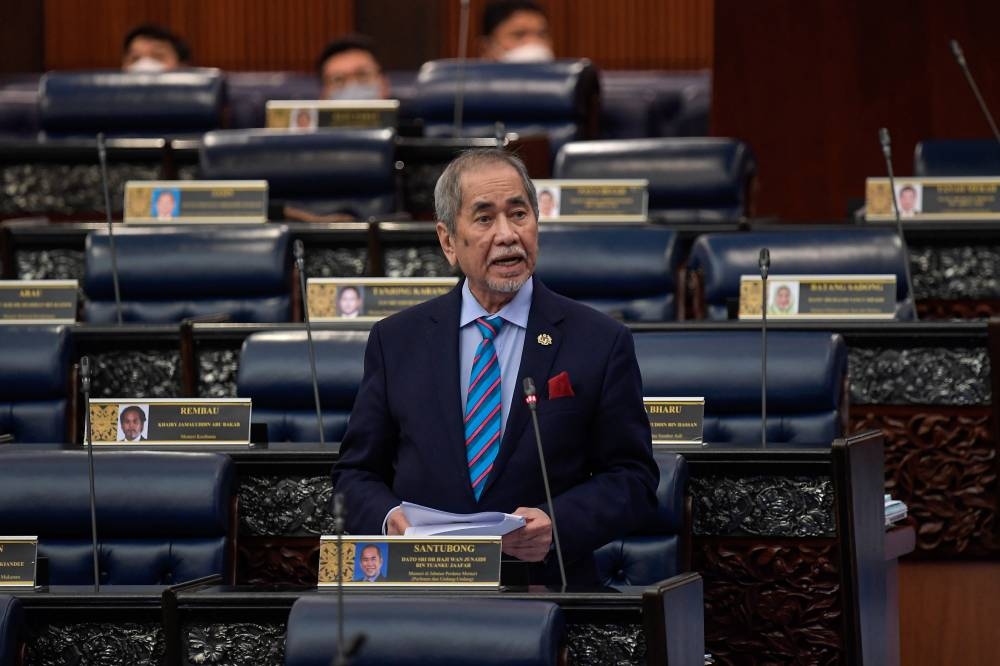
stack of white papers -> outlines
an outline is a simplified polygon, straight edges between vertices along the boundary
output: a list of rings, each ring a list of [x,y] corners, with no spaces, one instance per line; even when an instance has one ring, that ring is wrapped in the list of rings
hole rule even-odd
[[[403,501],[401,506],[404,514],[411,526],[405,530],[405,536],[501,536],[526,525],[523,517],[499,512],[484,512],[469,514],[455,514]]]
[[[885,516],[885,526],[889,527],[898,522],[904,520],[907,516],[907,506],[902,502],[897,500],[893,500],[889,494],[884,494]]]

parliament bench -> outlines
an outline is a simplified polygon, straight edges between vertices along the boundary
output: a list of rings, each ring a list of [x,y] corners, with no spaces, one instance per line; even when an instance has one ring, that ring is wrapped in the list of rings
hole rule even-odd
[[[0,664],[7,666],[20,666],[23,646],[23,611],[20,601],[15,597],[5,594],[0,594]]]
[[[1000,176],[1000,147],[995,139],[926,139],[917,143],[914,152],[913,173],[916,178],[931,177],[962,177],[969,176],[996,177]]]
[[[54,443],[72,440],[75,434],[76,393],[70,367],[73,345],[69,329],[64,326],[30,326],[2,325],[0,329],[0,435],[8,435],[14,443]]]

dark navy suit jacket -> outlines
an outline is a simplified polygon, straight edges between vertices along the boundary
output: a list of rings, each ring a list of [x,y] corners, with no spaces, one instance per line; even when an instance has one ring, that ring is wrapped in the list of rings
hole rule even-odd
[[[530,414],[521,396],[524,377],[532,377],[538,389],[537,411],[563,554],[573,582],[594,582],[593,550],[647,525],[655,512],[657,473],[652,455],[649,423],[642,402],[641,379],[630,332],[621,324],[591,308],[555,294],[536,279],[515,393],[496,462],[478,503],[473,495],[466,465],[459,368],[459,323],[462,285],[447,294],[384,319],[373,326],[366,351],[364,376],[333,473],[334,488],[346,496],[347,531],[357,534],[380,534],[387,511],[405,500],[452,512],[511,511],[520,506],[537,506],[548,513]],[[566,370],[575,396],[549,399],[547,381]]]

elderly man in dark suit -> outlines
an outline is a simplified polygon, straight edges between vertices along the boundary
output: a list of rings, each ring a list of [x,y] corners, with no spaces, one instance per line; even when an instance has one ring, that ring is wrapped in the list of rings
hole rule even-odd
[[[450,164],[435,186],[438,237],[446,258],[466,276],[452,292],[382,320],[372,328],[366,352],[364,376],[333,473],[335,490],[345,494],[348,510],[347,530],[359,534],[401,534],[409,525],[398,505],[405,500],[453,512],[504,511],[524,516],[527,525],[503,537],[504,553],[532,564],[532,582],[556,582],[559,578],[552,551],[553,533],[528,408],[520,396],[524,378],[531,377],[539,387],[537,409],[561,543],[570,583],[596,583],[593,550],[644,526],[655,512],[656,467],[652,457],[649,423],[642,403],[641,379],[629,330],[594,309],[552,293],[533,274],[538,248],[538,206],[535,190],[520,160],[498,149],[466,152]]]

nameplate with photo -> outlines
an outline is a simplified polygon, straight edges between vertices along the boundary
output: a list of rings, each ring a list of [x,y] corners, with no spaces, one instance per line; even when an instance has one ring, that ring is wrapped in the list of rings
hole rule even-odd
[[[187,399],[138,398],[134,399],[110,398],[90,400],[89,407],[91,434],[93,445],[144,446],[171,445],[248,445],[250,441],[251,403],[249,398]]]
[[[896,311],[896,276],[891,274],[869,275],[771,275],[767,282],[767,319],[893,319]],[[761,319],[762,305],[761,279],[759,275],[742,275],[740,284],[739,319]]]
[[[7,588],[30,588],[35,586],[37,564],[37,536],[0,536],[0,589]]]
[[[595,179],[553,180],[533,180],[538,197],[539,221],[574,222],[646,222],[648,217],[648,180],[607,179],[603,180]]]
[[[501,536],[436,537],[374,536],[343,536],[343,552],[338,560],[338,540],[336,536],[323,535],[321,539],[318,583],[319,587],[336,587],[342,580],[344,587],[440,587],[499,588],[501,559]]]
[[[895,178],[895,194],[901,220],[923,221],[932,220],[1000,220],[1000,177],[931,177],[927,178]],[[866,182],[866,221],[896,220],[892,199],[893,191],[888,178],[868,178]]]
[[[703,397],[644,397],[643,401],[650,423],[652,434],[652,444],[657,445],[698,446],[704,445],[703,434],[705,401]]]
[[[125,184],[124,222],[135,224],[242,224],[267,222],[268,206],[268,185],[266,180],[199,180],[179,181],[130,181]]]
[[[78,309],[78,282],[74,280],[0,280],[0,324],[44,324],[75,323]]]
[[[441,278],[310,278],[307,282],[307,303],[311,321],[320,322],[347,321],[352,320],[375,321],[451,291],[459,281],[457,277]]]
[[[273,129],[284,129],[304,131],[326,128],[388,129],[394,129],[398,124],[399,100],[271,100],[266,103],[266,127]]]

